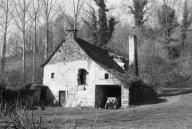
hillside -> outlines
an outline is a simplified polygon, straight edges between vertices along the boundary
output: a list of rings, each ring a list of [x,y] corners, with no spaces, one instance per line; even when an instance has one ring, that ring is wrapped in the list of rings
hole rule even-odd
[[[12,87],[12,88],[16,87],[21,86],[23,81],[22,80],[22,56],[13,56],[15,57],[11,57],[7,58],[6,63],[6,67],[5,67],[8,77],[8,87]],[[26,54],[26,83],[30,83],[32,79],[32,59],[33,57],[31,53],[27,53],[29,54]],[[39,66],[42,64],[42,56],[40,55],[36,55],[37,59],[36,57],[36,77],[35,79],[36,83],[42,83],[42,79],[43,71],[42,67]]]

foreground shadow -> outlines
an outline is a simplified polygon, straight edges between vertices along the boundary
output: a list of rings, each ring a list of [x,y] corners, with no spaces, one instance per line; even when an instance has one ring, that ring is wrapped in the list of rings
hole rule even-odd
[[[147,88],[147,93],[146,90],[146,86],[144,90],[142,88],[142,92],[139,92],[139,97],[138,95],[133,99],[133,96],[130,96],[133,100],[130,101],[133,101],[129,104],[132,106],[136,105],[140,105],[157,104],[167,102],[167,100],[163,98],[160,97],[165,97],[181,95],[188,94],[192,93],[192,88],[164,88],[160,89],[156,92],[150,88]]]
[[[157,104],[167,102],[167,100],[166,99],[158,98],[156,100],[152,101],[147,101],[139,102],[131,104],[129,105],[131,106],[135,106],[144,105]]]
[[[141,82],[137,83],[133,83],[131,87],[129,89],[129,105],[139,105],[152,104],[156,104],[166,102],[166,99],[164,99],[160,98],[160,97],[156,91],[153,87]]]

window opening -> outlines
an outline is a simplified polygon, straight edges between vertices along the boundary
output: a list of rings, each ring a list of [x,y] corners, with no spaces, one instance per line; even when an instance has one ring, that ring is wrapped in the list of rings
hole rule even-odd
[[[56,73],[51,73],[51,78],[54,78],[55,74]]]
[[[107,73],[105,73],[105,79],[109,79],[109,74]]]
[[[78,85],[85,85],[86,83],[86,77],[88,73],[85,69],[79,69],[78,72]]]

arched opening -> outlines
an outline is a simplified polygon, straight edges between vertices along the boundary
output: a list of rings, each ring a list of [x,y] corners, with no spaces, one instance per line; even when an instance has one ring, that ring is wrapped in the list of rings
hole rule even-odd
[[[78,72],[78,85],[85,85],[86,83],[86,77],[88,73],[85,69],[79,69]]]

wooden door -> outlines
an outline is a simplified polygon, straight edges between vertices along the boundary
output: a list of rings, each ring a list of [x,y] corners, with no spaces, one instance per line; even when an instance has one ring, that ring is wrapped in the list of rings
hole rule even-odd
[[[59,103],[61,106],[65,106],[66,102],[66,91],[59,91]]]

